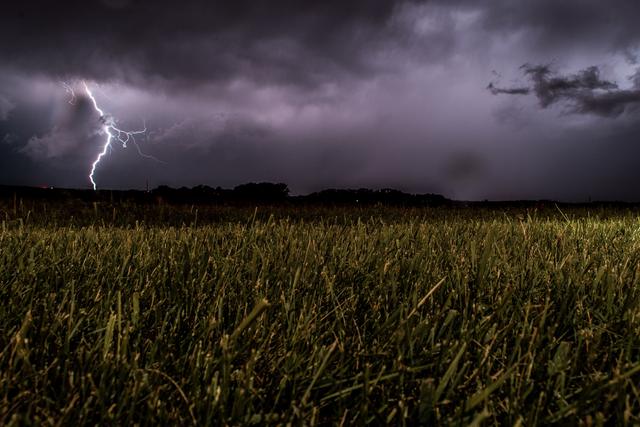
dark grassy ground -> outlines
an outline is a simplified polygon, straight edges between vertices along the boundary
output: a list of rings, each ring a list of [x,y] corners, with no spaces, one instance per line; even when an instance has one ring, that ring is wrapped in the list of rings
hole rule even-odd
[[[640,381],[640,221],[631,210],[545,210],[437,208],[402,208],[227,207],[19,202],[4,201],[0,208],[0,358],[0,424],[166,424],[364,423],[429,424],[639,424],[640,398],[636,384]]]

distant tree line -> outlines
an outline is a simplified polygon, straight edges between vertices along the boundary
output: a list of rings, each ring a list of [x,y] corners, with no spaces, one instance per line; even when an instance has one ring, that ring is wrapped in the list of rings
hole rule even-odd
[[[89,190],[25,187],[0,186],[0,198],[5,199],[16,198],[54,200],[77,199],[89,202],[128,202],[180,204],[284,204],[351,205],[368,205],[431,206],[447,204],[449,200],[438,194],[411,194],[392,189],[373,190],[369,189],[328,189],[306,195],[292,196],[286,183],[276,183],[262,182],[242,184],[230,189],[200,185],[190,188],[185,187],[177,188],[162,185],[148,192],[139,190]]]
[[[309,194],[292,196],[286,183],[276,183],[262,182],[241,184],[231,189],[201,185],[190,188],[185,187],[175,188],[163,185],[149,191],[137,190],[110,190],[70,189],[47,187],[7,186],[0,185],[0,199],[5,207],[17,206],[23,201],[54,201],[64,203],[78,202],[161,204],[188,205],[236,205],[240,206],[261,205],[269,205],[372,206],[422,207],[427,206],[451,206],[475,208],[479,207],[503,210],[513,208],[550,209],[557,211],[560,207],[581,206],[608,208],[640,208],[640,203],[613,201],[591,201],[584,203],[557,202],[549,200],[469,201],[454,201],[437,194],[412,194],[393,189],[374,190],[365,188],[355,189],[327,189]]]

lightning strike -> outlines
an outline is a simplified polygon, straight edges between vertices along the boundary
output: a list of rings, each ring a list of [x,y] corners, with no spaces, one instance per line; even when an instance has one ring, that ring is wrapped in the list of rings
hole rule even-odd
[[[106,136],[106,140],[102,147],[102,149],[92,164],[89,176],[91,182],[94,190],[98,189],[95,181],[94,176],[97,167],[102,159],[112,147],[111,145],[113,141],[120,143],[123,148],[127,148],[127,144],[130,142],[134,144],[139,154],[143,157],[162,162],[151,155],[143,153],[136,141],[136,135],[141,135],[146,133],[146,123],[142,130],[128,131],[123,130],[117,127],[115,119],[110,115],[104,112],[99,106],[92,92],[84,80],[82,84],[87,95],[90,99],[96,112],[100,115],[100,121],[102,124],[102,131]],[[73,101],[75,101],[75,94],[70,86],[64,85],[71,96]]]

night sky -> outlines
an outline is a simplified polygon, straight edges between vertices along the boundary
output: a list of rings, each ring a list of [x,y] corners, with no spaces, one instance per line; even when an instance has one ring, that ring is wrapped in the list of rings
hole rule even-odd
[[[138,141],[141,150],[161,161],[142,157],[131,143],[126,149],[116,144],[100,163],[95,176],[99,188],[143,188],[147,185],[193,186],[199,184],[227,187],[254,181],[286,182],[295,195],[325,188],[394,188],[411,192],[432,192],[458,199],[556,199],[570,201],[640,199],[640,2],[633,0],[443,0],[423,1],[327,0],[139,1],[135,0],[25,1],[4,4],[0,13],[0,184],[90,188],[89,168],[105,142],[101,118],[82,89],[83,80],[90,87],[100,107],[124,130],[149,129]]]

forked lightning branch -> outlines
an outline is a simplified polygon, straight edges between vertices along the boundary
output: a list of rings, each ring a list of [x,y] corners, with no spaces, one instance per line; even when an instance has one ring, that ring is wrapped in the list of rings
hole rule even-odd
[[[88,176],[94,190],[98,189],[95,178],[96,170],[102,159],[109,151],[112,147],[113,142],[119,143],[123,148],[127,148],[127,144],[132,143],[135,145],[138,152],[141,156],[158,161],[160,161],[154,157],[142,152],[136,140],[136,136],[143,135],[147,132],[146,124],[142,130],[127,131],[119,128],[116,123],[115,118],[100,108],[96,99],[86,82],[82,81],[83,88],[87,96],[89,97],[96,112],[100,115],[101,129],[100,133],[105,135],[105,140],[101,150],[91,165],[90,172]],[[73,96],[69,102],[73,103],[75,99],[75,94],[72,88],[68,84],[64,84],[65,89]]]

